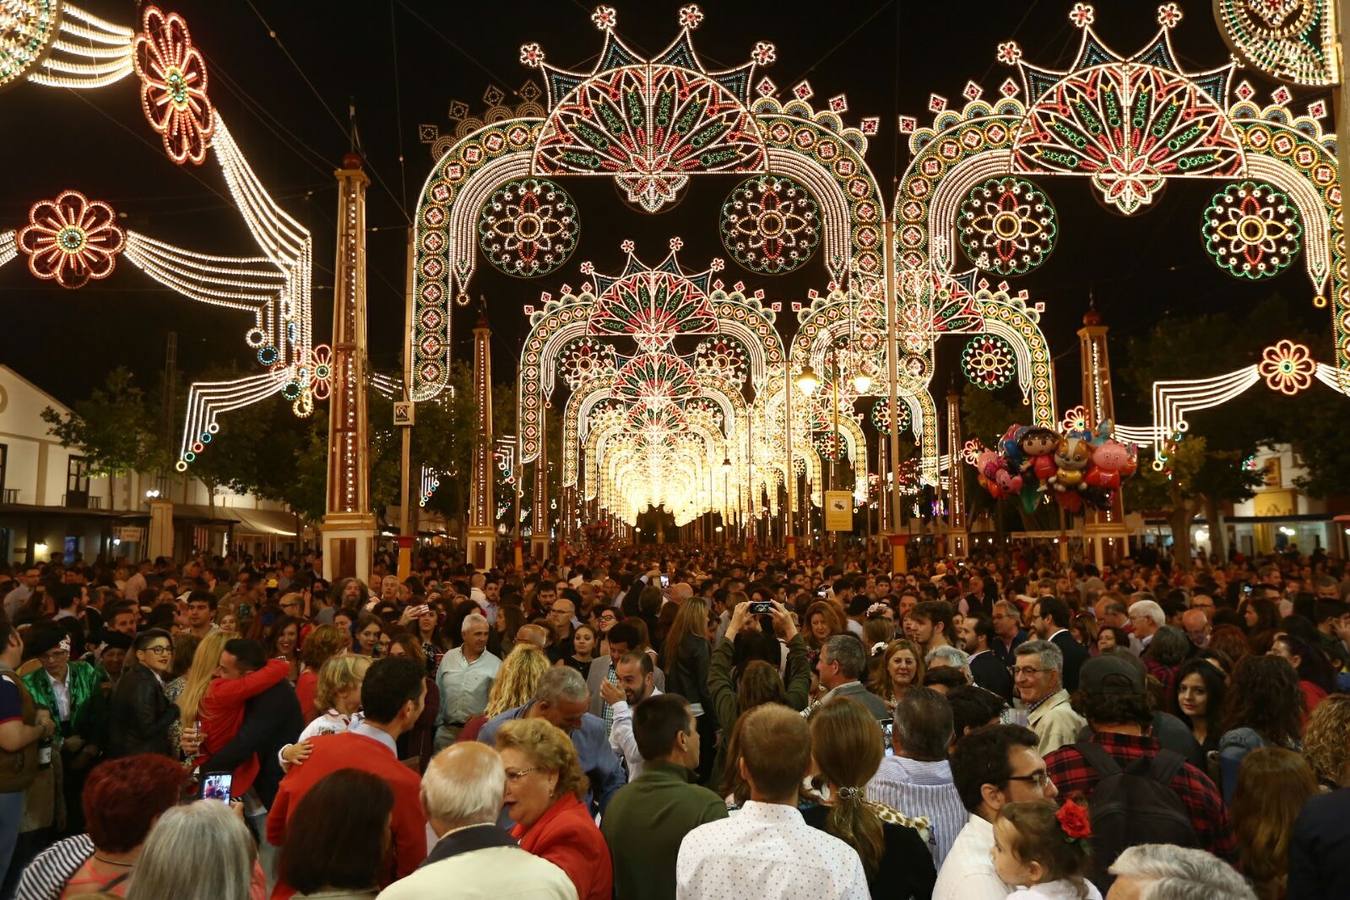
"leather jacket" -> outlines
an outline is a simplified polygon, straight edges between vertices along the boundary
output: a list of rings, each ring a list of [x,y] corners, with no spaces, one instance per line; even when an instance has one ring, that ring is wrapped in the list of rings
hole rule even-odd
[[[110,700],[107,757],[117,757],[140,753],[156,753],[177,758],[177,753],[170,739],[170,726],[179,716],[179,709],[167,699],[163,685],[153,672],[141,666],[136,666],[123,674]]]

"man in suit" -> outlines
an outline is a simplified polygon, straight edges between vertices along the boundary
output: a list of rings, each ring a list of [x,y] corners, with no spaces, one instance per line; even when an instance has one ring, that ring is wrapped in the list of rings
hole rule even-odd
[[[354,768],[376,775],[391,786],[395,800],[391,818],[391,843],[392,871],[381,877],[382,886],[412,873],[427,857],[426,820],[419,800],[420,778],[397,760],[396,739],[416,725],[424,707],[426,688],[425,665],[405,656],[381,658],[369,667],[360,690],[365,719],[345,732],[314,737],[310,757],[301,765],[292,767],[281,783],[267,820],[267,839],[277,847],[284,844],[291,815],[308,791],[327,775],[344,768]],[[289,898],[294,891],[279,883],[273,898]]]
[[[808,717],[815,707],[837,697],[847,697],[863,705],[878,720],[891,718],[891,713],[884,700],[871,692],[860,681],[866,670],[866,658],[860,641],[851,634],[838,634],[830,637],[822,647],[818,662],[819,681],[828,690],[819,701],[801,712],[803,717]]]
[[[996,638],[992,620],[982,616],[965,618],[958,630],[964,649],[969,655],[968,665],[975,683],[980,686],[1010,701],[1012,697],[1013,683],[1009,669],[992,650],[992,645]]]
[[[1054,597],[1041,597],[1032,605],[1031,626],[1039,639],[1051,641],[1060,649],[1063,656],[1063,687],[1071,693],[1077,689],[1080,668],[1090,655],[1088,649],[1077,642],[1068,630],[1070,622],[1070,610],[1064,602]]]
[[[576,890],[567,874],[551,862],[521,849],[513,838],[496,825],[505,786],[505,772],[496,750],[478,742],[454,743],[434,757],[422,779],[421,795],[429,826],[439,839],[421,867],[380,893],[385,900],[430,900],[447,896],[451,884],[454,896],[463,900],[495,900],[504,896],[527,900],[575,900]]]

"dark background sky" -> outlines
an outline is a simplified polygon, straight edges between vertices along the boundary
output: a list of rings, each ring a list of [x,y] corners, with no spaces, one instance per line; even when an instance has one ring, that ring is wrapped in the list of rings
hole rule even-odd
[[[376,368],[396,371],[403,327],[404,225],[433,161],[417,130],[423,122],[450,132],[449,103],[461,99],[479,114],[485,89],[495,85],[511,93],[536,73],[518,64],[520,44],[537,40],[554,64],[589,70],[602,41],[589,19],[594,4],[561,0],[502,0],[494,3],[370,0],[331,3],[267,0],[183,0],[167,7],[184,15],[208,61],[211,98],[267,187],[315,236],[315,343],[325,341],[330,328],[335,192],[332,170],[347,148],[347,104],[351,98],[370,172],[370,350]],[[893,130],[897,111],[929,122],[928,94],[943,94],[957,107],[967,79],[975,79],[991,98],[1011,71],[993,61],[997,43],[1014,36],[1031,62],[1066,67],[1080,36],[1067,22],[1068,0],[914,3],[713,0],[694,42],[709,66],[740,64],[758,39],[776,43],[778,61],[766,70],[784,97],[803,76],[811,80],[818,109],[839,92],[849,97],[848,123],[880,115],[883,132],[871,140],[868,158],[886,194],[909,153]],[[1076,330],[1091,292],[1113,331],[1112,352],[1120,363],[1127,335],[1144,333],[1167,313],[1197,313],[1253,303],[1277,289],[1295,299],[1303,321],[1327,328],[1326,313],[1311,308],[1312,291],[1299,263],[1279,279],[1255,285],[1237,282],[1212,265],[1201,244],[1199,219],[1218,182],[1170,182],[1159,203],[1127,219],[1104,210],[1085,179],[1041,178],[1061,214],[1059,247],[1043,269],[1014,283],[1048,305],[1043,321],[1057,359],[1060,408],[1078,404]],[[21,226],[32,203],[71,187],[112,203],[132,229],[207,253],[256,254],[211,156],[203,167],[174,167],[140,112],[135,77],[98,91],[74,92],[20,85],[0,94],[0,227]],[[166,333],[178,332],[180,367],[191,376],[212,365],[255,366],[242,340],[248,317],[184,301],[121,260],[113,277],[74,293],[33,279],[20,258],[0,272],[0,360],[66,401],[80,399],[113,365],[127,364],[148,387],[162,370]],[[495,333],[497,380],[510,378],[526,322],[520,307],[564,283],[581,284],[577,266],[589,258],[605,273],[621,266],[620,240],[632,237],[642,257],[657,262],[673,234],[685,238],[685,266],[702,270],[713,256],[727,257],[717,233],[717,210],[737,176],[693,178],[676,208],[652,217],[633,212],[605,179],[568,179],[582,218],[582,244],[563,270],[529,282],[499,276],[481,260],[472,290],[484,296]],[[655,54],[675,36],[678,1],[620,2],[618,32],[636,49]],[[1185,66],[1210,69],[1228,58],[1206,0],[1186,0],[1174,41]],[[1111,0],[1097,3],[1097,32],[1120,52],[1133,52],[1156,32],[1154,2]],[[797,274],[776,278],[757,276],[728,263],[727,282],[741,279],[786,304],[826,285],[819,256]],[[81,0],[84,8],[119,23],[139,24],[139,5],[128,0]],[[937,385],[944,385],[964,340],[940,343]],[[466,353],[472,310],[456,309],[456,343]],[[1129,396],[1119,399],[1123,417],[1142,425],[1145,409]],[[1275,85],[1257,73],[1244,72],[1264,102]],[[1215,352],[1215,374],[1238,367]],[[1292,107],[1300,113],[1316,95],[1298,96]],[[790,333],[796,318],[785,311],[779,325]]]

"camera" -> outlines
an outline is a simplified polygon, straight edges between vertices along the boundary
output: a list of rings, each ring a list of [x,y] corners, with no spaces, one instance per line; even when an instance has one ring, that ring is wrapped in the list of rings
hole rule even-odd
[[[771,601],[756,601],[749,604],[749,612],[753,615],[772,615],[773,611],[773,605]]]
[[[660,577],[660,583],[662,588],[664,589],[669,587],[669,582],[670,580],[668,575],[662,574]]]

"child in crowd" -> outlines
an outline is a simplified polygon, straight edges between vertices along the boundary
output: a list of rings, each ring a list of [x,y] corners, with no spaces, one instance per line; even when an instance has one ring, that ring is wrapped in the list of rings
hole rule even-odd
[[[994,847],[991,855],[997,874],[1006,884],[1019,886],[1008,895],[1010,900],[1103,900],[1100,891],[1083,876],[1089,867],[1091,829],[1086,809],[1070,800],[1058,809],[1052,801],[1011,802],[1002,808],[994,825]]]

